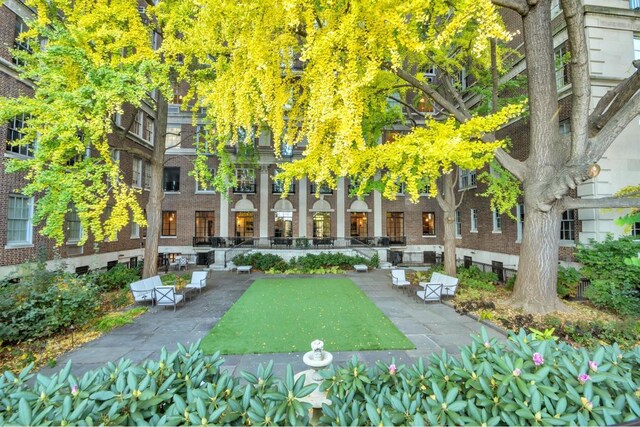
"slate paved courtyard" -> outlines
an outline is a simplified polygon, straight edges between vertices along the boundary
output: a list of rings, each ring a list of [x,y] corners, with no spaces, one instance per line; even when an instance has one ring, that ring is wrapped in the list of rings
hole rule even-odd
[[[114,330],[98,339],[60,357],[55,368],[44,368],[39,372],[50,375],[65,366],[69,359],[73,363],[72,372],[77,375],[102,366],[107,362],[126,358],[136,362],[142,362],[146,359],[157,359],[163,346],[173,352],[178,342],[187,345],[204,337],[251,284],[255,280],[262,277],[274,277],[257,273],[239,275],[234,272],[212,271],[207,286],[201,295],[197,295],[184,306],[180,305],[175,313],[172,308],[154,307],[130,324]],[[411,364],[421,357],[426,358],[434,352],[441,352],[442,348],[453,354],[457,354],[459,346],[470,343],[470,334],[479,332],[482,325],[472,318],[460,315],[448,306],[439,303],[425,305],[402,291],[390,287],[390,270],[376,270],[366,273],[349,272],[344,275],[354,281],[390,319],[417,347],[412,350],[333,352],[334,363],[342,364],[356,354],[359,359],[370,365],[379,359],[388,362],[394,356],[397,363]],[[275,375],[284,375],[287,364],[291,364],[295,372],[307,369],[302,360],[303,353],[278,353],[271,354],[224,355],[225,363],[222,368],[237,374],[243,370],[254,372],[258,365],[273,360]],[[505,339],[503,335],[492,329],[486,328],[490,337]],[[310,342],[317,337],[308,337]]]

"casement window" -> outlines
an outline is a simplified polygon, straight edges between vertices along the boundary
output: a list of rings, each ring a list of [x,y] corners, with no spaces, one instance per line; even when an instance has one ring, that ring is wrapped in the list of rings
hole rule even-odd
[[[632,225],[631,234],[633,236],[640,236],[640,222],[636,222]]]
[[[522,240],[524,224],[525,213],[525,209],[524,204],[518,204],[517,206],[516,213],[517,225],[516,223],[517,229],[516,227],[517,235],[517,242],[521,242]]]
[[[502,230],[502,226],[501,215],[497,210],[493,210],[492,212],[493,222],[493,232],[496,233],[500,233]]]
[[[181,148],[181,126],[168,126],[167,128],[165,140],[165,148],[168,150],[173,149],[177,149]]]
[[[151,116],[146,116],[146,119],[144,123],[144,128],[143,130],[142,139],[153,144],[154,142],[154,120]]]
[[[432,236],[436,235],[435,224],[435,212],[422,212],[422,236]]]
[[[475,188],[477,184],[476,177],[476,170],[469,170],[460,168],[459,171],[459,185],[458,183],[459,190],[463,190],[473,188]]]
[[[67,229],[67,243],[76,243],[82,239],[83,232],[79,216],[75,207],[72,207],[70,211],[68,212],[66,217]]]
[[[177,218],[176,211],[162,211],[162,236],[176,236]]]
[[[570,83],[569,58],[569,52],[567,44],[563,42],[563,44],[559,46],[554,49],[555,71],[557,88],[561,89]]]
[[[151,171],[151,165],[150,161],[145,160],[144,163],[144,167],[143,188],[149,190],[150,189],[151,179],[152,174]]]
[[[144,114],[143,110],[138,110],[135,115],[133,123],[131,128],[131,132],[136,135],[142,138],[143,136]]]
[[[14,39],[14,49],[25,52],[32,53],[33,51],[29,39],[19,39],[20,34],[25,32],[29,30],[28,26],[25,23],[20,17],[16,17]],[[20,66],[25,65],[23,60],[16,57],[12,58],[13,63]]]
[[[134,156],[133,158],[132,173],[132,186],[138,188],[142,188],[142,163],[143,165],[142,159]]]
[[[470,223],[471,223],[470,227],[470,231],[473,232],[477,232],[478,230],[478,210],[476,209],[470,209]]]
[[[30,157],[33,157],[33,153],[34,145],[31,143],[23,145],[22,140],[24,136],[23,132],[27,121],[30,117],[26,114],[22,114],[12,118],[8,124],[6,150],[8,153],[12,153]]]
[[[566,210],[562,215],[560,231],[560,240],[567,242],[575,242],[576,238],[575,221],[575,210]]]
[[[209,184],[205,183],[201,183],[197,180],[195,180],[195,192],[198,193],[212,193],[216,191],[213,188],[209,182]],[[215,169],[213,168],[209,168],[209,172],[211,176],[215,176]]]
[[[455,236],[459,238],[462,236],[462,229],[461,214],[459,210],[455,210]]]
[[[165,167],[163,175],[163,188],[165,192],[176,192],[180,191],[180,167]]]
[[[32,227],[33,205],[33,198],[26,197],[21,195],[14,194],[10,194],[8,199],[7,226],[7,245],[20,245],[32,243]]]

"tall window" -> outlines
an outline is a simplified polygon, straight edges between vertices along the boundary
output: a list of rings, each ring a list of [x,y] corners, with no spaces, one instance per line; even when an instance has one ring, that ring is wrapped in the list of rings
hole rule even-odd
[[[33,210],[33,199],[24,196],[11,194],[8,200],[7,244],[30,244],[32,241],[32,225],[31,221]]]
[[[153,144],[154,134],[154,120],[151,116],[147,116],[144,124],[144,128],[142,136],[143,139]]]
[[[390,238],[390,242],[394,243],[398,241],[402,242],[404,235],[404,212],[387,212],[386,217],[387,236]]]
[[[502,231],[501,221],[501,217],[500,213],[496,210],[492,210],[493,224],[493,231],[494,233],[498,233]]]
[[[461,214],[459,210],[455,210],[455,236],[457,237],[461,237],[462,235],[462,229]]]
[[[132,130],[131,128],[132,133],[140,137],[143,137],[143,131],[144,113],[142,110],[138,110],[134,117],[134,120],[132,126]]]
[[[460,168],[459,171],[459,189],[462,190],[470,188],[476,187],[476,170],[468,170]]]
[[[293,212],[275,212],[274,233],[274,237],[293,237]]]
[[[640,32],[634,32],[633,39],[634,55],[634,59],[640,59]]]
[[[180,167],[165,167],[163,175],[163,188],[165,192],[176,192],[180,191]]]
[[[79,241],[82,237],[83,232],[80,220],[75,207],[72,207],[70,211],[67,214],[67,241],[70,243],[74,243]]]
[[[210,140],[209,134],[205,126],[205,125],[200,124],[196,126],[196,136],[195,140],[196,144],[196,148],[200,150],[206,154],[213,154],[213,148],[214,150],[213,144]]]
[[[570,241],[574,242],[576,238],[575,227],[575,210],[566,210],[562,215],[561,225],[560,232],[560,239],[564,241]]]
[[[471,209],[470,212],[470,222],[471,220],[470,231],[473,232],[477,232],[478,230],[478,210],[476,209]]]
[[[245,237],[243,238],[253,237],[254,233],[254,212],[236,212],[236,237]]]
[[[144,189],[150,189],[151,179],[151,163],[148,161],[144,161],[144,172],[143,185]]]
[[[331,225],[330,214],[326,212],[318,212],[313,215],[313,237],[330,237],[331,233]]]
[[[555,48],[554,52],[555,68],[557,88],[561,89],[570,83],[569,64],[569,53],[568,48],[566,43],[563,44]]]
[[[517,241],[519,242],[522,240],[524,224],[525,213],[525,209],[524,204],[518,204],[517,207],[516,215],[517,223]]]
[[[132,239],[141,237],[140,236],[140,228],[139,224],[138,224],[132,220],[131,223],[131,236],[130,236]]]
[[[350,237],[368,237],[367,217],[367,213],[363,212],[352,212],[350,216]]]
[[[23,131],[26,125],[26,121],[30,118],[25,114],[21,114],[11,119],[8,124],[7,135],[7,141],[6,150],[9,152],[26,156],[33,156],[33,144],[20,144],[20,143],[24,136]]]
[[[176,211],[162,211],[162,236],[176,236],[177,218]]]
[[[142,159],[139,158],[134,156],[133,158],[132,177],[132,184],[134,187],[141,188],[142,186]]]
[[[283,193],[284,191],[284,183],[276,178],[281,171],[277,169],[274,173],[272,184],[272,193],[277,194]],[[289,187],[289,193],[295,193],[295,185],[293,181]]]
[[[172,149],[179,149],[181,142],[181,126],[167,126],[165,141],[165,147],[167,150]]]
[[[20,34],[29,30],[28,26],[25,23],[20,17],[16,17],[15,29],[14,40],[14,48],[17,50],[32,53],[32,49],[30,45],[30,40],[28,39],[19,40]],[[13,63],[20,66],[25,65],[23,60],[15,57],[13,59]]]
[[[255,174],[253,169],[242,168],[238,168],[236,171],[236,184],[234,192],[239,193],[255,193]]]
[[[214,222],[214,211],[195,211],[195,237],[211,237],[215,235]]]
[[[202,192],[211,193],[215,191],[210,183],[201,183],[197,180],[195,180],[195,192],[198,193],[204,193]],[[209,168],[209,171],[212,176],[216,175],[215,174],[215,169],[213,168]]]
[[[422,236],[433,236],[436,234],[435,227],[435,212],[422,212]]]

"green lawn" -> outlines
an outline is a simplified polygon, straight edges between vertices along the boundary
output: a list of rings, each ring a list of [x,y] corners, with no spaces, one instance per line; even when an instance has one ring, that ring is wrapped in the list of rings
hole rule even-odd
[[[333,279],[319,278],[297,279],[258,279],[230,309],[203,340],[202,347],[206,353],[220,352],[226,354],[293,352],[305,352],[310,350],[310,343],[315,339],[323,340],[327,351],[377,350],[386,349],[411,349],[415,347],[350,279]]]

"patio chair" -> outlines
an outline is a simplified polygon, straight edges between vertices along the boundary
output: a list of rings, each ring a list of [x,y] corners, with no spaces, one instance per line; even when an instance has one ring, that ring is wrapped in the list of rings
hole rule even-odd
[[[155,298],[157,306],[174,306],[174,313],[176,310],[177,304],[184,301],[184,296],[176,293],[175,286],[157,286],[154,291],[155,291]]]
[[[406,270],[402,270],[396,269],[391,271],[392,282],[392,286],[394,286],[398,288],[399,289],[403,289],[406,287],[410,286],[410,282],[406,280],[405,271]]]
[[[424,290],[420,290],[415,293],[425,304],[427,301],[432,302],[436,301],[441,303],[441,300],[443,285],[434,283],[420,283],[420,286],[424,288]]]
[[[201,294],[202,288],[206,287],[206,283],[209,273],[208,269],[207,271],[194,271],[191,276],[191,282],[184,287],[189,288],[198,289]]]
[[[154,287],[152,283],[147,279],[142,279],[129,284],[135,303],[150,301],[153,306],[154,300]]]

